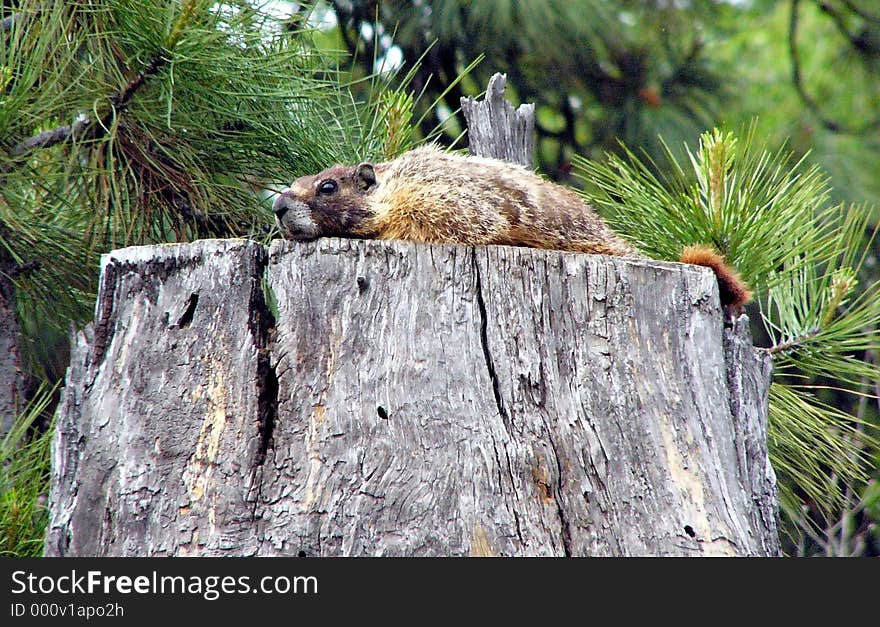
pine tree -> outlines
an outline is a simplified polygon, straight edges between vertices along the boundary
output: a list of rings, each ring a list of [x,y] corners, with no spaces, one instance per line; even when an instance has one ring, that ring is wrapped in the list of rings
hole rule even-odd
[[[93,301],[98,254],[119,246],[230,236],[267,237],[272,220],[265,192],[296,176],[328,165],[382,154],[385,130],[375,119],[377,107],[358,107],[341,85],[335,61],[315,47],[305,16],[292,31],[289,22],[270,17],[245,1],[219,4],[203,0],[92,0],[81,2],[28,2],[3,12],[0,67],[0,243],[11,259],[3,275],[14,283],[26,339],[39,339],[26,354],[34,355],[51,327],[66,333],[70,321],[83,322]]]
[[[363,72],[371,72],[377,59],[387,62],[398,51],[403,63],[420,62],[413,78],[414,89],[440,98],[443,104],[424,120],[427,127],[445,122],[448,142],[462,130],[455,120],[444,117],[458,109],[461,96],[479,94],[495,71],[508,74],[508,97],[537,104],[538,161],[541,170],[555,179],[566,178],[573,154],[599,157],[605,151],[617,151],[619,139],[659,155],[658,133],[677,140],[696,136],[717,120],[720,99],[730,95],[729,84],[723,80],[723,71],[707,53],[703,27],[726,10],[715,3],[665,3],[664,7],[638,0],[609,1],[603,0],[525,2],[442,0],[427,2],[357,0],[331,3],[337,16],[342,44],[360,63]],[[446,89],[467,65],[485,57],[457,87]]]

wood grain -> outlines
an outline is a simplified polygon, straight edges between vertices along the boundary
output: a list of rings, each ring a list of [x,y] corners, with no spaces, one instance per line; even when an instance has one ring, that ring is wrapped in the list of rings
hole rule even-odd
[[[95,328],[77,337],[56,433],[48,555],[500,555],[504,556],[705,555],[776,555],[775,486],[765,447],[769,363],[752,349],[746,319],[725,330],[712,271],[688,265],[528,249],[328,239],[310,243],[275,242],[269,252],[248,241],[207,241],[186,245],[125,249],[105,257]],[[277,308],[277,320],[267,312],[261,282]]]

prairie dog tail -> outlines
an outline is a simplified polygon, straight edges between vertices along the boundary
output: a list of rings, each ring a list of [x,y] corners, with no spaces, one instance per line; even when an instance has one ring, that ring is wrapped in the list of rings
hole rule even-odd
[[[720,298],[722,306],[739,308],[748,303],[752,298],[752,294],[748,287],[740,277],[737,271],[725,262],[723,256],[710,246],[702,245],[692,245],[684,248],[679,259],[680,262],[711,268],[715,273],[718,281]]]

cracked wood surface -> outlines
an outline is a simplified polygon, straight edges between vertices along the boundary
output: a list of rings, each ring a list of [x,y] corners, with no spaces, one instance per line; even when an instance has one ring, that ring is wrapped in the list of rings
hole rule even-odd
[[[243,539],[251,534],[252,480],[261,442],[257,378],[259,359],[265,341],[254,322],[262,295],[259,284],[265,262],[265,248],[243,240],[210,240],[187,244],[129,248],[104,255],[94,326],[72,338],[72,355],[53,440],[50,519],[45,548],[47,556],[240,554]]]
[[[326,239],[310,243],[275,242],[268,253],[255,243],[218,241],[117,251],[106,257],[94,335],[79,334],[56,428],[48,555],[776,555],[775,487],[766,449],[768,362],[752,348],[745,319],[725,331],[712,271],[687,265],[507,247],[469,247],[391,242]],[[266,265],[264,280],[278,308],[274,328],[258,288]]]

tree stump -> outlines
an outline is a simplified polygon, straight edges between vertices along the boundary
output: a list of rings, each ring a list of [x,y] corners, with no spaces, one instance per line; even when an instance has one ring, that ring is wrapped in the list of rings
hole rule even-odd
[[[752,348],[745,319],[725,330],[714,275],[704,268],[679,264],[497,246],[479,247],[326,239],[310,243],[276,242],[269,251],[248,241],[204,241],[184,245],[130,248],[104,256],[95,327],[77,335],[57,423],[46,552],[50,555],[502,555],[507,556],[776,555],[775,486],[765,447],[769,363]],[[274,320],[265,301],[277,307]]]
[[[708,269],[680,264],[498,246],[480,247],[327,239],[311,243],[276,242],[269,251],[250,241],[217,241],[127,249],[104,256],[95,325],[76,336],[54,442],[47,555],[477,555],[481,556],[778,555],[775,479],[767,457],[766,421],[770,363],[752,348],[746,317],[725,329],[714,274]],[[463,100],[472,153],[531,165],[534,141],[530,106],[515,111],[503,98],[504,76],[494,76],[484,101]]]
[[[18,413],[23,410],[25,405],[23,383],[23,377],[20,360],[19,332],[18,317],[15,300],[15,286],[10,277],[14,275],[16,267],[8,252],[0,249],[0,440],[9,432]],[[0,222],[0,230],[4,226]]]

